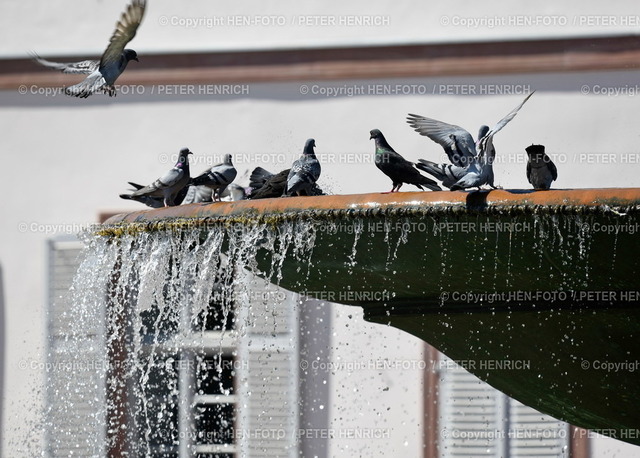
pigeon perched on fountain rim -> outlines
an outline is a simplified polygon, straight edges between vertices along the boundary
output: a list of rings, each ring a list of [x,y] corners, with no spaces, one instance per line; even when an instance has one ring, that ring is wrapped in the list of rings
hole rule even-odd
[[[302,156],[293,163],[287,178],[285,191],[283,195],[291,197],[294,193],[299,196],[307,196],[311,195],[316,182],[321,174],[321,166],[315,155],[314,148],[316,146],[314,138],[310,138],[306,140]]]
[[[283,196],[286,188],[287,179],[291,169],[286,169],[276,174],[274,174],[261,167],[256,167],[252,172],[250,176],[250,182],[249,184],[250,192],[246,198],[253,200],[257,199],[274,198]],[[309,193],[314,196],[324,195],[323,191],[320,189],[316,182]]]
[[[100,61],[88,60],[72,63],[65,63],[53,62],[42,58],[34,52],[31,56],[41,65],[70,74],[84,74],[88,75],[81,83],[65,88],[65,94],[77,97],[85,98],[100,90],[110,96],[116,96],[115,82],[124,71],[129,61],[133,60],[138,61],[137,53],[131,49],[125,49],[126,45],[135,37],[137,30],[143,18],[146,6],[146,0],[133,0],[122,14],[120,19],[116,24],[116,28],[111,37],[109,44],[102,55]]]
[[[197,185],[203,185],[208,187],[212,190],[214,202],[221,200],[220,196],[225,190],[229,184],[231,184],[237,175],[237,171],[232,162],[232,154],[225,154],[223,162],[215,165],[200,175],[192,179],[192,184]]]
[[[415,166],[441,180],[443,185],[453,190],[464,189],[481,186],[486,184],[495,189],[494,182],[493,163],[495,159],[495,148],[493,144],[493,136],[508,124],[515,116],[535,91],[531,91],[519,105],[505,116],[491,129],[484,125],[480,127],[478,141],[474,143],[471,134],[461,127],[433,119],[414,114],[409,114],[406,121],[420,134],[428,137],[443,147],[453,165],[435,163],[421,159]]]
[[[190,178],[188,155],[193,154],[188,148],[184,148],[180,152],[178,160],[174,167],[161,177],[156,180],[151,184],[140,189],[129,195],[125,194],[119,196],[124,199],[135,200],[140,196],[155,197],[162,197],[163,201],[165,207],[176,205],[175,200],[180,191],[188,185]]]
[[[537,190],[546,190],[550,189],[551,183],[557,179],[558,175],[557,168],[550,158],[546,155],[544,145],[535,145],[533,144],[526,148],[525,148],[528,158],[526,169],[526,176],[531,185]]]
[[[438,191],[441,189],[436,182],[422,175],[414,166],[415,164],[405,159],[390,146],[382,133],[379,129],[374,129],[370,131],[370,139],[374,139],[375,143],[375,163],[378,168],[392,180],[393,186],[389,193],[398,192],[403,183],[411,184],[422,190],[424,186],[431,190]]]

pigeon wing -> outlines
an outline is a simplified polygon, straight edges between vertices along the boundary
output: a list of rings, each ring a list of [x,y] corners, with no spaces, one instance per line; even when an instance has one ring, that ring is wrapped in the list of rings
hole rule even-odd
[[[95,60],[88,60],[72,63],[63,63],[50,61],[40,57],[36,52],[31,52],[30,55],[39,64],[52,69],[61,71],[62,73],[71,74],[90,74],[97,70],[99,65],[99,62]]]
[[[458,142],[458,155],[464,158],[470,158],[476,155],[475,143],[470,133],[461,127],[415,114],[408,114],[407,121],[411,127],[421,135],[426,136],[443,147],[449,158],[454,165],[464,166],[469,160],[459,160],[454,153],[454,141],[451,137],[451,134],[455,136]]]
[[[250,178],[249,187],[256,190],[261,188],[268,180],[275,175],[261,167],[257,167],[251,172]]]
[[[509,123],[516,115],[522,107],[528,100],[532,96],[535,91],[533,91],[515,108],[498,122],[483,138],[494,135]],[[479,139],[478,138],[479,142],[483,139]]]
[[[168,171],[165,175],[158,179],[154,184],[157,189],[163,189],[167,188],[172,187],[178,184],[180,180],[184,177],[185,171],[181,168],[174,167]]]
[[[106,81],[98,70],[90,75],[81,82],[75,85],[65,88],[65,94],[82,98],[86,98],[92,94],[105,88]]]
[[[127,43],[135,37],[137,29],[142,21],[144,15],[146,4],[146,0],[133,0],[116,24],[116,28],[111,37],[110,42],[103,54],[100,63],[100,68],[111,65],[117,65],[121,58],[122,53]]]

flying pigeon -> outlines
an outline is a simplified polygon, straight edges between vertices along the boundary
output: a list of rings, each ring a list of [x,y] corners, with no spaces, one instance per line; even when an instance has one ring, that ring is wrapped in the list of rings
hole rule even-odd
[[[406,160],[389,145],[380,130],[374,129],[370,131],[370,139],[374,139],[375,143],[375,163],[378,168],[392,180],[393,186],[389,193],[398,192],[403,183],[411,184],[424,191],[423,186],[435,191],[441,189],[434,181],[420,174],[412,162]]]
[[[321,173],[321,166],[314,153],[315,140],[311,138],[305,142],[305,144],[302,156],[293,163],[288,175],[284,195],[290,196],[295,194],[299,196],[303,195],[307,196],[312,195],[313,188]]]
[[[247,197],[250,199],[259,199],[280,197],[284,194],[288,177],[291,169],[286,169],[276,174],[273,174],[261,167],[256,167],[251,174],[249,186],[250,192]],[[311,190],[310,195],[324,195],[323,191],[315,183]]]
[[[226,154],[222,163],[215,165],[197,177],[192,179],[192,184],[197,185],[203,185],[208,187],[213,190],[213,201],[220,201],[220,195],[226,188],[237,177],[237,171],[232,162],[232,158],[231,154]]]
[[[110,96],[116,96],[115,81],[124,71],[131,60],[138,61],[137,54],[133,49],[125,49],[125,45],[133,39],[144,15],[147,0],[133,0],[116,24],[116,28],[111,37],[110,42],[99,61],[89,60],[73,63],[61,63],[48,61],[33,53],[33,58],[42,65],[65,73],[90,75],[81,82],[65,89],[66,94],[77,97],[85,98],[100,90]]]
[[[176,198],[182,189],[186,187],[189,182],[190,178],[188,155],[192,154],[187,147],[180,151],[180,155],[175,166],[163,176],[155,181],[151,184],[136,191],[129,195],[125,194],[120,195],[120,198],[141,201],[139,198],[143,196],[151,198],[161,198],[164,206],[176,206]]]
[[[526,170],[526,175],[528,180],[536,190],[547,190],[550,188],[552,181],[556,180],[558,176],[557,169],[555,165],[545,153],[545,147],[542,145],[531,145],[525,149],[528,155],[528,160]]]
[[[443,185],[453,190],[479,187],[486,184],[495,189],[494,182],[493,163],[495,159],[495,149],[493,145],[493,136],[511,121],[533,93],[532,91],[519,105],[503,118],[491,129],[486,126],[481,126],[478,137],[478,141],[474,142],[471,134],[461,127],[413,114],[408,115],[407,122],[420,134],[428,137],[442,146],[453,165],[439,164],[424,160],[419,160],[417,167],[443,181]]]

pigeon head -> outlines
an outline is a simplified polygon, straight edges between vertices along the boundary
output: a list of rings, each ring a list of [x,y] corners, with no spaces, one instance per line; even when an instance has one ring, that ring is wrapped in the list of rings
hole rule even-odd
[[[533,144],[528,147],[524,149],[531,158],[538,157],[542,157],[545,152],[545,148],[544,145],[535,145]]]
[[[370,139],[384,138],[382,132],[378,129],[374,129],[370,131]]]
[[[484,125],[483,125],[481,126],[480,126],[478,134],[478,141],[484,137],[489,131],[490,130],[488,126]]]
[[[303,153],[304,154],[314,154],[314,149],[312,149],[316,146],[315,141],[312,137],[305,142]]]
[[[177,163],[176,162],[176,167],[181,167],[185,165],[188,165],[188,155],[190,154],[194,154],[187,148],[183,148],[180,152]]]
[[[138,57],[136,51],[135,51],[131,49],[124,49],[123,53],[127,61],[135,60],[135,61],[139,62]]]
[[[225,154],[224,158],[223,163],[227,165],[233,165],[232,162],[232,155],[230,154]]]

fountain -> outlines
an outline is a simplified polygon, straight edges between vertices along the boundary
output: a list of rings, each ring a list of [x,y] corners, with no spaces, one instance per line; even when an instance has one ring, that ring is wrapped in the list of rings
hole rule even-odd
[[[428,342],[486,382],[523,403],[562,420],[638,445],[640,418],[633,401],[640,396],[636,375],[638,356],[637,345],[640,260],[637,248],[639,189],[588,189],[580,190],[524,191],[432,192],[305,197],[190,205],[113,216],[94,234],[84,235],[88,246],[76,283],[77,323],[104,307],[106,331],[105,379],[110,387],[106,409],[95,414],[104,422],[108,437],[102,439],[112,454],[147,453],[150,449],[129,449],[162,442],[153,431],[174,431],[173,447],[193,447],[203,443],[196,434],[178,427],[190,404],[179,399],[180,386],[193,385],[203,399],[235,395],[224,370],[234,356],[226,350],[235,333],[250,333],[257,320],[270,321],[271,331],[281,325],[276,309],[246,310],[236,306],[252,291],[269,291],[270,284],[322,300],[363,307],[366,320],[397,327]],[[221,436],[235,420],[232,407],[219,403],[202,410],[199,421]],[[207,329],[219,331],[218,355],[201,352]],[[194,379],[174,363],[187,359],[186,352],[204,376]],[[220,441],[207,450],[222,454],[231,450]],[[162,391],[162,395],[149,401],[149,387]],[[100,294],[108,298],[105,305],[95,303]],[[88,331],[78,326],[76,337]]]

